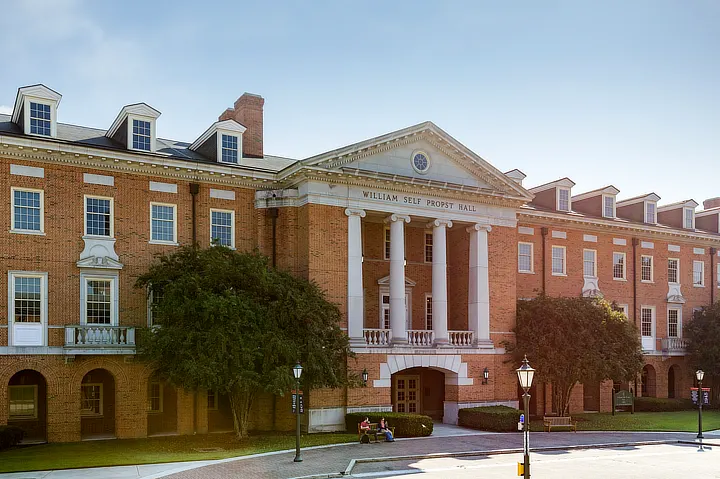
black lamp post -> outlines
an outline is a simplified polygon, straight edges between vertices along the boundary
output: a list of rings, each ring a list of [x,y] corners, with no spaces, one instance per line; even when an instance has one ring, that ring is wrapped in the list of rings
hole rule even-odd
[[[296,421],[296,455],[293,462],[302,462],[302,459],[300,449],[300,435],[301,431],[300,414],[300,379],[302,372],[302,367],[299,362],[293,367],[293,374],[296,381],[295,401]]]
[[[520,385],[524,391],[523,397],[524,403],[524,413],[525,419],[523,427],[524,449],[524,463],[523,470],[525,479],[530,479],[529,444],[529,429],[530,425],[529,410],[529,404],[530,396],[529,391],[531,387],[535,371],[529,364],[526,355],[525,357],[522,366],[516,370]]]
[[[367,386],[368,378],[368,373],[366,368],[365,367],[362,373],[362,377],[363,385],[366,386]]]
[[[704,439],[702,428],[702,408],[703,398],[702,385],[702,381],[704,377],[704,371],[700,370],[696,370],[696,378],[698,382],[698,432],[697,439]]]
[[[482,384],[488,384],[489,376],[489,371],[487,367],[485,367],[483,371],[483,377]]]

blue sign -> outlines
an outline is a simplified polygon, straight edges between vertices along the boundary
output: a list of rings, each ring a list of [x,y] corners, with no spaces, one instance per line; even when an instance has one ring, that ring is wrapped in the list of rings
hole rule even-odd
[[[525,418],[524,414],[521,414],[520,417],[520,423],[524,423],[525,422]]]

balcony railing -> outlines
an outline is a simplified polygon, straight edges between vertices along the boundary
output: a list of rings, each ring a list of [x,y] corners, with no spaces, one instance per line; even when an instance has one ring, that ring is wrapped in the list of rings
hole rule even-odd
[[[365,342],[368,346],[381,347],[387,347],[391,345],[392,339],[392,333],[391,329],[381,329],[365,328],[363,331]],[[409,346],[416,347],[430,347],[434,346],[434,334],[432,330],[407,330],[407,339]],[[473,347],[474,333],[471,331],[448,331],[448,342],[450,346],[457,347]]]
[[[390,344],[391,338],[391,329],[364,329],[363,333],[367,345],[372,346],[386,346]]]
[[[410,346],[433,346],[433,330],[408,330],[407,332],[408,342]]]
[[[680,338],[662,338],[661,341],[663,351],[672,352],[685,352],[687,344],[687,340]]]
[[[465,347],[472,346],[473,342],[473,331],[448,331],[449,341],[452,346]]]
[[[86,348],[99,349],[109,348],[110,349],[135,349],[135,327],[102,325],[74,325],[65,327],[65,348],[78,349]]]

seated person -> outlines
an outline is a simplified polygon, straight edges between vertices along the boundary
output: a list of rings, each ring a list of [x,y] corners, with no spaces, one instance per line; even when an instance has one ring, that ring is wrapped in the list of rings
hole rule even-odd
[[[368,433],[370,429],[370,424],[369,419],[367,416],[360,424],[360,430],[364,433],[362,434],[366,434]]]
[[[385,418],[381,418],[380,422],[378,424],[378,433],[384,433],[386,438],[387,443],[388,442],[394,442],[394,438],[391,431],[388,426],[387,421],[386,423]]]

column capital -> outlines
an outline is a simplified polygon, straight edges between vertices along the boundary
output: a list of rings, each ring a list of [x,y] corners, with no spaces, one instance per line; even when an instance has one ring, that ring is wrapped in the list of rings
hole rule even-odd
[[[385,223],[391,223],[399,221],[402,221],[406,223],[410,223],[410,216],[407,215],[393,214],[385,218]]]
[[[345,209],[345,214],[350,217],[351,216],[358,216],[362,218],[363,218],[367,215],[366,214],[365,210],[352,208],[349,208]]]
[[[443,226],[450,228],[453,226],[453,222],[451,220],[447,219],[436,219],[426,224],[426,228],[431,228]]]
[[[466,231],[469,233],[475,231],[481,231],[483,230],[488,232],[492,231],[492,227],[488,224],[483,224],[477,223],[473,225],[466,228]]]

